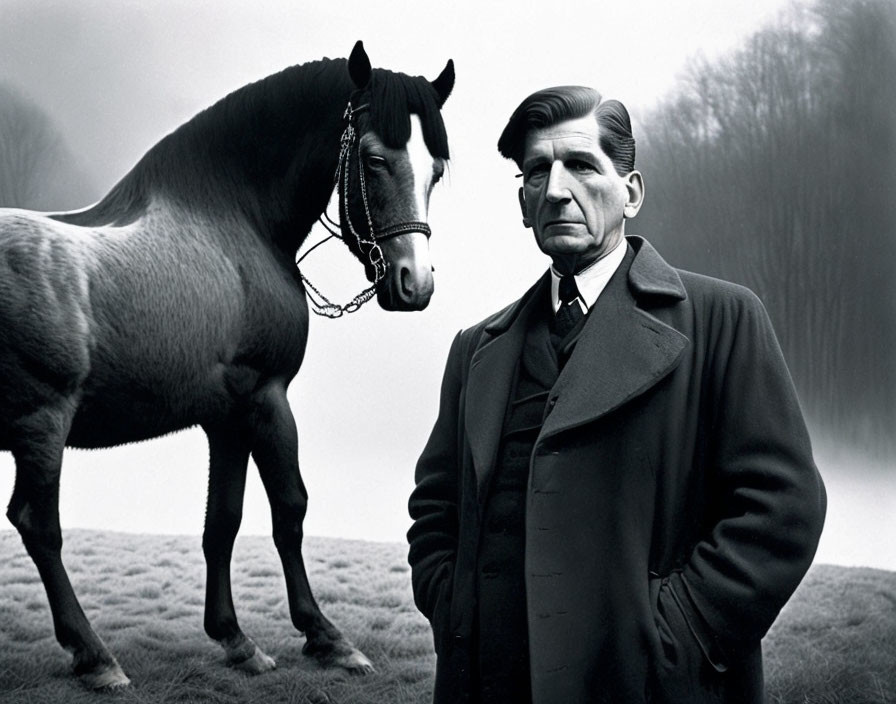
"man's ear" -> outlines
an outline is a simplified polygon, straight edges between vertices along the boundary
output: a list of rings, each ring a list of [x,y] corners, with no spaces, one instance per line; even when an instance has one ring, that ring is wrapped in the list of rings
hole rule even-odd
[[[634,170],[627,174],[624,178],[628,196],[623,212],[624,218],[629,219],[634,218],[638,213],[643,203],[645,195],[645,190],[643,177],[639,171]]]
[[[529,220],[527,210],[523,187],[518,188],[518,196],[519,204],[521,209],[523,225],[527,228],[531,228],[531,221]]]

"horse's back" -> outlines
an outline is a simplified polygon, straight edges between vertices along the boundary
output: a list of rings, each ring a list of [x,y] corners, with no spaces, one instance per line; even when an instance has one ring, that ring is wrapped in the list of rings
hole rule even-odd
[[[123,228],[102,226],[84,227],[61,222],[44,214],[22,210],[0,209],[0,436],[26,432],[30,417],[56,407],[70,407],[71,437],[74,445],[94,447],[115,445],[159,435],[189,426],[182,408],[171,408],[172,388],[188,395],[209,367],[216,350],[201,349],[195,338],[220,321],[212,310],[204,326],[187,300],[196,294],[200,283],[174,285],[157,271],[177,269],[169,261],[190,259],[164,248],[155,252],[140,224]],[[181,336],[172,342],[171,327]]]
[[[32,408],[64,399],[75,391],[89,371],[90,313],[88,282],[84,266],[85,248],[72,226],[63,226],[40,214],[22,210],[0,209],[0,420],[5,421]]]
[[[214,419],[271,377],[291,379],[301,363],[307,331],[307,309],[301,289],[252,238],[240,237],[241,249],[225,246],[221,222],[191,213],[180,213],[159,200],[138,219],[125,226],[80,227],[29,211],[0,209],[0,447],[5,427],[38,408],[65,402],[75,408],[68,444],[84,447],[108,446],[150,438]]]

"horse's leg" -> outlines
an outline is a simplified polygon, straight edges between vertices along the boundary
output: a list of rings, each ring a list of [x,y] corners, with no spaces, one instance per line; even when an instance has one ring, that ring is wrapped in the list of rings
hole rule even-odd
[[[289,608],[294,626],[307,637],[303,653],[313,656],[324,666],[338,666],[352,671],[370,672],[374,669],[367,657],[352,645],[322,613],[311,592],[301,551],[303,532],[302,526],[307,506],[307,494],[300,475],[298,460],[298,442],[295,422],[286,397],[285,388],[272,385],[263,391],[257,400],[256,411],[252,419],[255,432],[252,453],[258,468],[271,505],[274,541],[281,558],[286,578]]]
[[[33,415],[18,431],[12,450],[16,465],[16,476],[13,494],[7,512],[8,519],[19,531],[26,549],[36,565],[48,596],[57,640],[67,650],[73,653],[73,670],[87,686],[94,689],[125,686],[130,682],[116,660],[93,630],[76,597],[61,559],[62,540],[58,510],[59,488],[63,449],[70,421],[62,413],[44,412]]]
[[[228,664],[253,674],[258,674],[276,668],[274,660],[261,651],[240,629],[232,600],[230,569],[232,549],[241,521],[249,448],[244,427],[225,426],[206,429],[210,450],[209,486],[205,527],[202,544],[207,566],[207,583],[204,624],[207,634],[224,647]]]

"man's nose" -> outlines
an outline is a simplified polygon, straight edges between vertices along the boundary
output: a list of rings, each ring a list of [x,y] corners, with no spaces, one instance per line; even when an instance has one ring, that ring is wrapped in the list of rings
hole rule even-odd
[[[555,202],[559,202],[570,199],[571,195],[568,186],[568,181],[569,175],[563,163],[558,160],[551,165],[551,167],[546,188],[545,196],[548,201]]]

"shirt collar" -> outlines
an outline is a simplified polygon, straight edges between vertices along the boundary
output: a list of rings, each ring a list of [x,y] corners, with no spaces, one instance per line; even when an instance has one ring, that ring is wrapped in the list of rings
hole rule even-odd
[[[578,302],[583,311],[587,313],[597,300],[599,296],[623,260],[627,250],[626,239],[622,237],[620,241],[612,251],[583,270],[574,275],[580,296]],[[551,294],[553,310],[556,313],[560,306],[559,293],[559,282],[560,276],[551,265]]]

